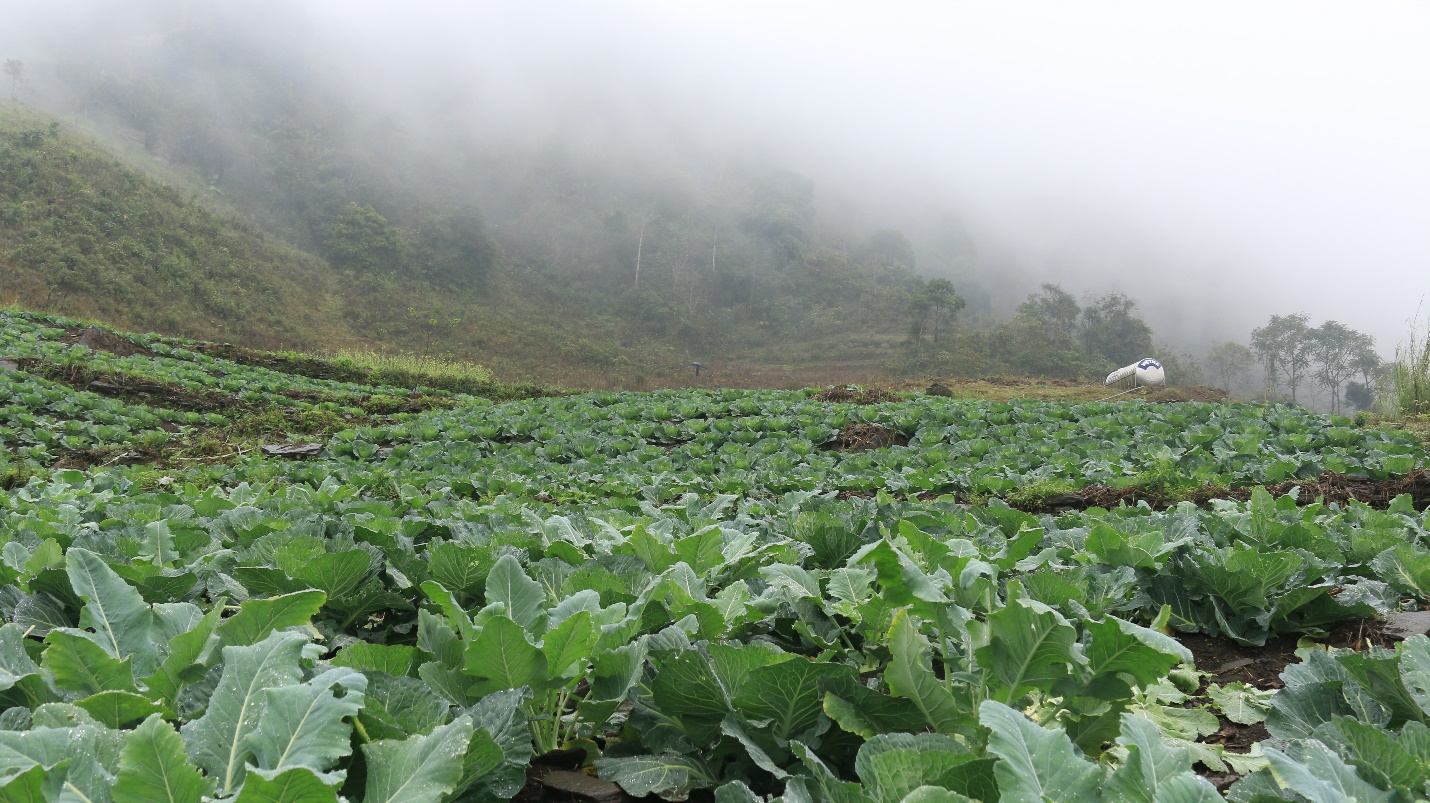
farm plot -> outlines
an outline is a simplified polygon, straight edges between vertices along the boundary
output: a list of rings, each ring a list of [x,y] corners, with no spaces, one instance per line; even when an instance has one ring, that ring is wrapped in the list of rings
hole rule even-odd
[[[1416,800],[1430,782],[1430,639],[1417,635],[1390,648],[1322,649],[1376,619],[1430,605],[1430,514],[1412,491],[1383,504],[1324,503],[1294,489],[1332,475],[1414,488],[1427,456],[1408,438],[1287,407],[904,400],[865,406],[817,401],[805,392],[676,391],[652,394],[594,394],[438,411],[338,433],[315,461],[248,460],[186,472],[141,468],[48,471],[0,495],[0,794],[27,800],[448,801],[666,798],[729,801]],[[1247,498],[1038,514],[1006,505],[1027,487],[1168,487],[1174,480]],[[1228,666],[1193,666],[1209,642],[1249,652],[1299,636],[1305,646],[1275,683],[1229,681]]]
[[[686,390],[641,394],[600,393],[458,409],[386,427],[358,428],[340,434],[329,446],[336,460],[310,472],[309,480],[333,470],[346,481],[362,485],[372,477],[399,473],[406,484],[480,498],[508,495],[574,502],[626,499],[661,502],[688,492],[764,497],[800,492],[956,494],[964,501],[979,501],[1039,486],[1072,490],[1091,485],[1225,489],[1349,474],[1371,481],[1402,480],[1426,465],[1422,446],[1405,433],[1355,427],[1350,419],[1317,415],[1291,405],[1002,402],[956,401],[926,397],[874,405],[824,404],[803,392]]]
[[[241,418],[265,413],[300,421],[304,416],[320,420],[365,419],[373,412],[415,411],[459,403],[460,397],[438,390],[362,385],[303,377],[220,359],[185,347],[186,343],[150,335],[126,335],[60,318],[0,311],[0,438],[10,459],[45,467],[64,457],[93,457],[124,448],[136,448],[138,455],[157,454],[165,445],[192,437],[195,433],[229,427]]]

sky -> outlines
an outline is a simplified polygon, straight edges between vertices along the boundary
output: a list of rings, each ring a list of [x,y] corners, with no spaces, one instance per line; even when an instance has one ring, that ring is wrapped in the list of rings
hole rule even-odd
[[[1007,267],[1022,285],[1055,280],[1077,294],[1120,289],[1141,300],[1154,330],[1195,347],[1220,338],[1240,339],[1272,313],[1302,311],[1370,332],[1388,357],[1430,290],[1430,7],[1426,2],[881,2],[580,0],[522,3],[359,0],[299,0],[309,24],[292,25],[288,2],[209,0],[246,24],[302,39],[328,70],[387,103],[462,110],[473,130],[519,132],[524,136],[671,144],[694,150],[753,149],[812,178],[825,197],[853,198],[869,228],[930,226],[955,209],[987,258]],[[32,13],[86,20],[77,1]],[[181,1],[151,20],[125,18],[134,31],[164,23]],[[0,29],[0,49],[23,49],[24,43]]]

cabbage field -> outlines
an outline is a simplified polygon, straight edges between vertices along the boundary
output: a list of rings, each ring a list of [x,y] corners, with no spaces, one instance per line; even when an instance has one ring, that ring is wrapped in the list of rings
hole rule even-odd
[[[812,391],[589,393],[499,403],[425,388],[376,387],[304,377],[215,358],[188,342],[111,334],[82,345],[74,321],[0,313],[0,433],[0,662],[0,800],[261,802],[569,800],[860,801],[1414,801],[1430,797],[1430,637],[1389,640],[1379,622],[1430,605],[1430,522],[1423,446],[1408,436],[1283,405],[953,401],[924,395],[870,405],[821,402]],[[288,434],[323,444],[312,460],[267,459],[249,443],[206,457],[192,447],[277,410],[335,426]],[[1227,678],[1277,650],[1297,652],[1267,677]],[[1091,506],[1097,488],[1157,503]],[[1199,655],[1247,656],[1199,667]],[[1316,498],[1328,486],[1355,498]]]

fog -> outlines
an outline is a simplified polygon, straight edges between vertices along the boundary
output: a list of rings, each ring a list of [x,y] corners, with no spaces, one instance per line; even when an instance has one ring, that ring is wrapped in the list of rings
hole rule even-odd
[[[981,3],[651,2],[482,3],[301,0],[296,2],[6,4],[0,55],[39,63],[83,50],[135,53],[194,14],[221,15],[232,32],[292,53],[377,113],[401,113],[419,139],[562,146],[596,158],[717,161],[735,154],[798,171],[815,181],[818,203],[871,229],[897,228],[914,240],[923,270],[984,293],[1004,312],[1042,281],[1058,281],[1077,295],[1120,289],[1139,299],[1158,338],[1195,350],[1222,338],[1242,340],[1271,314],[1303,311],[1369,332],[1388,356],[1430,288],[1430,8],[1415,2]],[[954,220],[977,246],[976,264],[948,264],[927,255]]]

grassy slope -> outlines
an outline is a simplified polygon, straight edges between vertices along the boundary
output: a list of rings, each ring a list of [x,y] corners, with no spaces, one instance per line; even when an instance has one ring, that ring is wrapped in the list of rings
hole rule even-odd
[[[342,321],[338,276],[323,263],[191,204],[176,190],[150,180],[43,115],[5,103],[0,114],[0,299],[30,307],[102,319],[123,327],[272,346],[338,346],[361,341]]]

